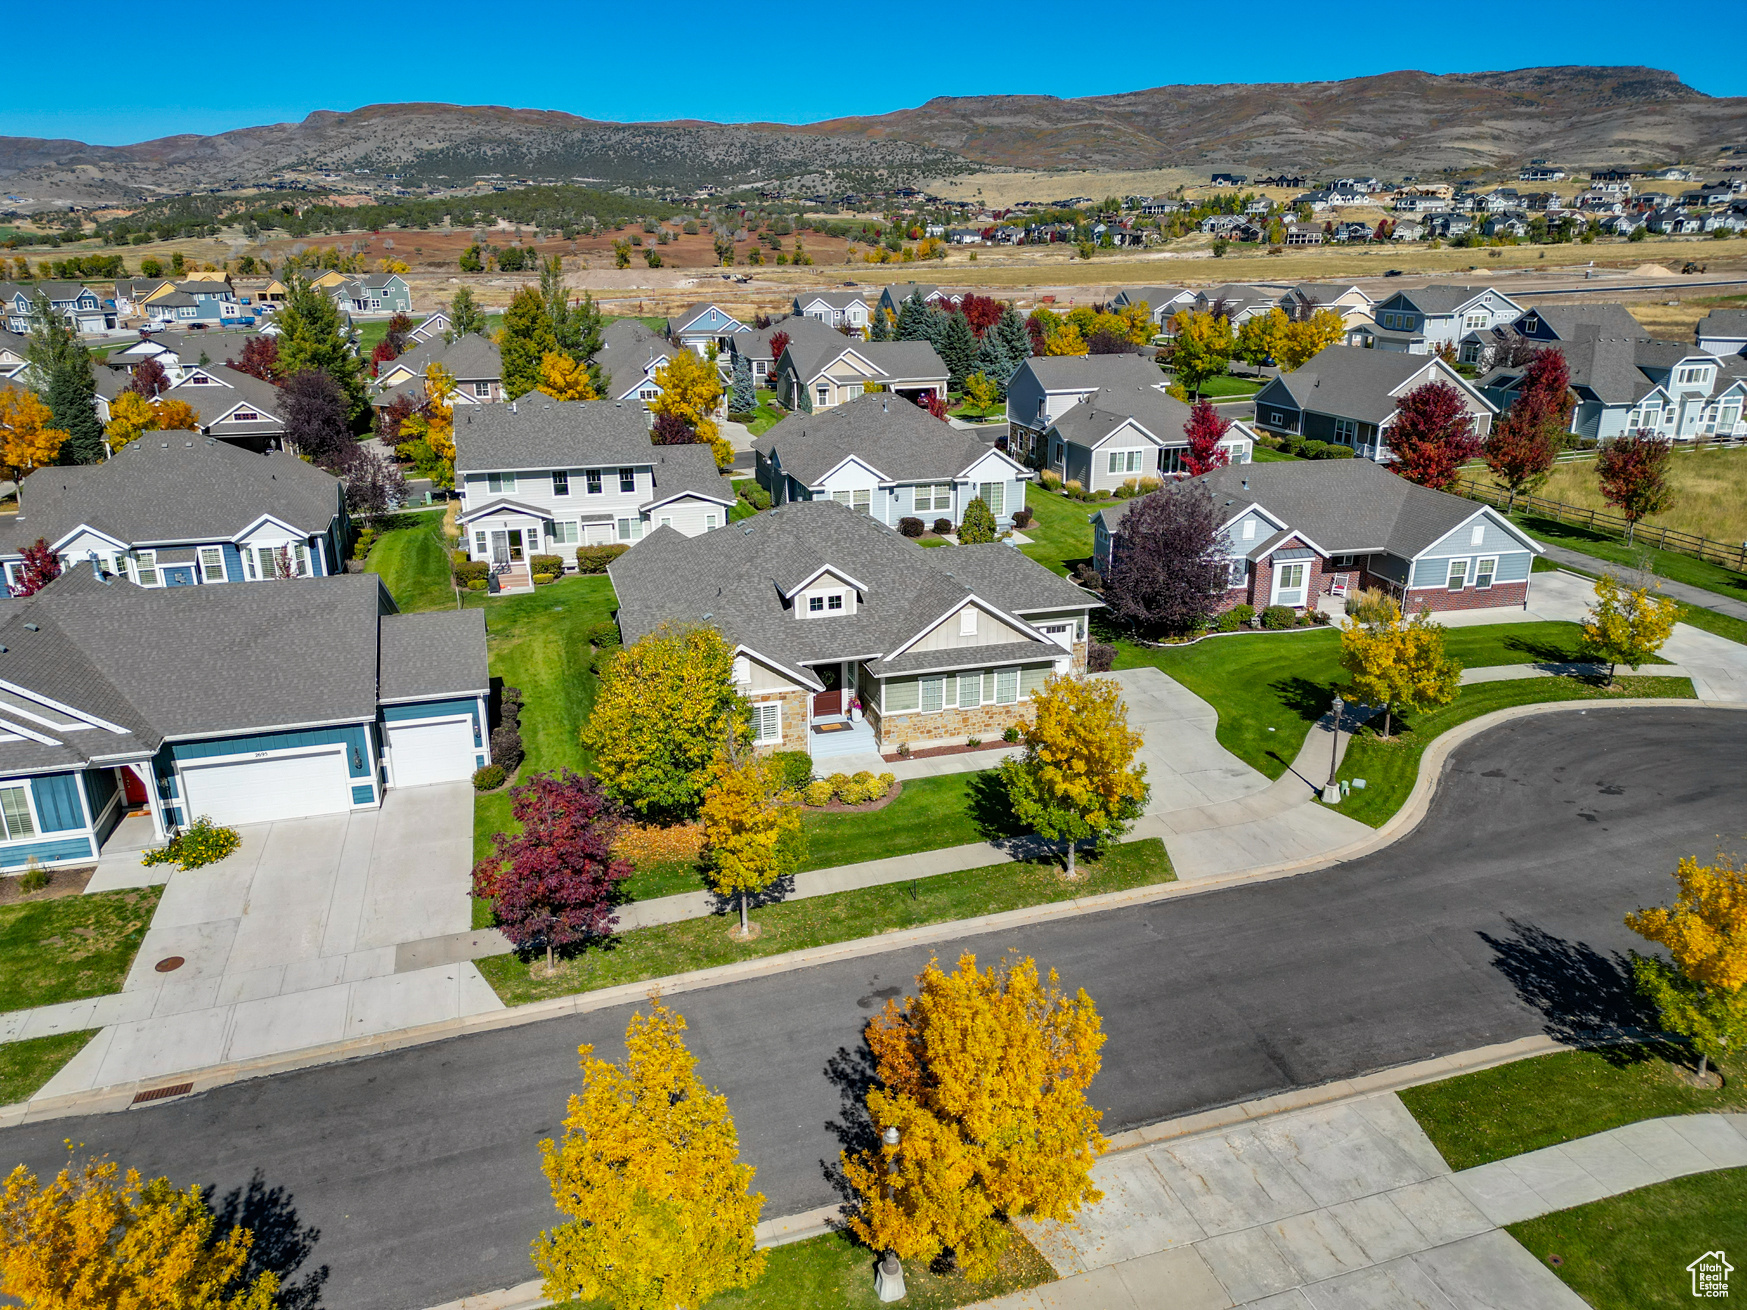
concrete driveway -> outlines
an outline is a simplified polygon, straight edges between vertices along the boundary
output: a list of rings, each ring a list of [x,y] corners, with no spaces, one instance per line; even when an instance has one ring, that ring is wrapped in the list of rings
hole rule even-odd
[[[1128,709],[1129,726],[1144,738],[1137,756],[1147,767],[1147,779],[1152,788],[1147,814],[1159,814],[1241,799],[1268,789],[1270,780],[1221,746],[1215,737],[1219,714],[1210,704],[1157,669],[1148,667],[1101,675],[1118,685]]]
[[[472,964],[456,963],[396,974],[397,947],[468,931],[473,799],[469,783],[388,791],[379,810],[242,827],[239,851],[215,865],[173,873],[121,994],[33,1012],[29,1034],[99,1025],[103,1031],[42,1090],[45,1097],[264,1056],[502,1007]],[[89,891],[146,883],[159,871],[118,859],[102,866]],[[173,956],[184,962],[167,973],[156,967]]]

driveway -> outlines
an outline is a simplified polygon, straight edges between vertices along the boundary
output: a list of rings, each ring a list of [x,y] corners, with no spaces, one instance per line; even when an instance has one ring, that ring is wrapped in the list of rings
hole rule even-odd
[[[40,1094],[50,1096],[292,1051],[300,1048],[502,1007],[472,964],[456,963],[396,974],[397,947],[468,931],[473,789],[466,782],[389,791],[378,810],[241,827],[240,849],[216,865],[173,873],[121,994],[36,1012],[19,1036],[98,1025],[104,1029]],[[88,891],[146,883],[161,871],[113,859],[103,864]],[[178,956],[184,962],[166,973],[158,965]]]

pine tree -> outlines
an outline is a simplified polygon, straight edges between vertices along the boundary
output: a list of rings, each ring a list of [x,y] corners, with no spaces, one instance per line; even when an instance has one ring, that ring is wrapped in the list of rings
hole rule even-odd
[[[536,389],[539,385],[541,363],[545,355],[559,349],[546,302],[536,287],[525,284],[517,291],[505,313],[499,338],[503,384],[507,398],[513,400]]]
[[[873,309],[870,322],[869,333],[869,341],[874,342],[886,342],[891,340],[891,326],[886,311],[880,306],[876,305]]]
[[[749,356],[736,351],[732,379],[732,387],[728,408],[731,414],[751,414],[757,409],[757,400]]]
[[[461,286],[447,306],[450,325],[449,330],[445,332],[445,342],[450,343],[470,333],[484,334],[487,327],[486,317],[475,301],[469,288]]]
[[[938,351],[948,370],[950,391],[962,392],[965,380],[977,368],[978,354],[978,343],[967,319],[961,313],[951,313],[944,316],[944,322],[939,333]]]
[[[278,362],[280,377],[287,378],[306,369],[319,369],[333,380],[346,399],[348,420],[358,420],[368,409],[364,377],[368,362],[353,347],[350,329],[341,317],[336,302],[325,291],[295,277],[288,284],[286,303],[278,315]]]
[[[1014,373],[1032,354],[1032,345],[1025,320],[1008,301],[994,325],[985,335],[985,341],[992,338],[998,343],[1002,361],[1001,372],[989,374],[1001,387],[1001,398],[1005,400],[1006,388]]]
[[[901,306],[896,326],[895,339],[899,341],[932,340],[934,331],[928,321],[932,311],[923,300],[919,291],[915,291]]]
[[[53,311],[47,296],[39,290],[30,310],[31,328],[26,352],[32,380],[52,413],[51,427],[66,434],[59,448],[57,462],[64,464],[91,464],[104,457],[103,429],[95,410],[95,387],[90,356],[73,327]]]

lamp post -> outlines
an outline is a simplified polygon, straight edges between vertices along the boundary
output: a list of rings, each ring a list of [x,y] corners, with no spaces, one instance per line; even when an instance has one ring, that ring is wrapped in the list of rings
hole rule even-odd
[[[875,1285],[876,1295],[881,1302],[891,1302],[903,1299],[906,1293],[902,1268],[895,1251],[888,1248],[877,1267]],[[896,1176],[898,1169],[897,1150],[900,1140],[900,1133],[896,1126],[888,1126],[882,1135],[882,1141],[888,1149],[888,1174],[887,1195],[888,1201],[894,1200]]]
[[[1324,803],[1335,804],[1340,801],[1340,793],[1336,778],[1341,717],[1344,709],[1344,703],[1338,692],[1334,698],[1332,710],[1331,757],[1329,775],[1321,797]]]

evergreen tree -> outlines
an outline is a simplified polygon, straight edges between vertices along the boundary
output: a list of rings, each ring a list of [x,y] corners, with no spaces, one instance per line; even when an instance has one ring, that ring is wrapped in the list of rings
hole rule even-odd
[[[967,319],[960,313],[944,314],[936,348],[947,368],[949,376],[949,390],[962,393],[966,377],[977,369],[978,361],[978,343]]]
[[[814,407],[810,388],[797,383],[794,388],[798,402],[796,407],[800,412],[810,414],[814,412]]]
[[[485,334],[487,327],[486,317],[475,301],[470,288],[462,287],[457,290],[447,308],[451,327],[445,334],[445,343],[451,343],[462,336],[472,333]]]
[[[732,379],[732,387],[728,407],[730,414],[751,414],[757,409],[757,401],[749,357],[736,351]]]
[[[599,365],[591,361],[601,346],[602,319],[598,307],[591,294],[585,293],[581,300],[570,304],[563,281],[561,257],[554,255],[544,260],[541,266],[540,293],[550,319],[558,350],[577,362],[588,366],[592,385],[602,394],[607,381]]]
[[[1033,353],[1030,335],[1025,320],[1009,301],[1003,308],[995,324],[985,334],[985,341],[993,339],[998,343],[1002,362],[999,373],[985,366],[984,371],[997,382],[1001,389],[1001,398],[1005,399],[1007,385],[1014,373]]]
[[[932,312],[922,299],[919,292],[913,292],[900,309],[896,326],[895,339],[901,341],[932,340],[933,330],[927,322]]]
[[[872,310],[869,332],[869,340],[873,342],[884,342],[892,340],[891,327],[886,311],[881,307],[877,305]]]
[[[55,314],[46,295],[39,291],[32,304],[30,336],[26,352],[34,385],[48,405],[52,415],[51,427],[68,434],[58,451],[58,464],[86,464],[99,462],[105,455],[103,427],[95,412],[95,387],[90,356],[72,326]]]
[[[278,315],[278,361],[281,378],[308,369],[319,369],[332,379],[346,399],[348,421],[355,421],[367,413],[368,405],[364,377],[368,362],[355,351],[349,326],[342,319],[336,302],[324,291],[296,277],[289,282],[286,303]]]
[[[504,315],[503,326],[499,336],[503,384],[507,398],[513,400],[536,389],[540,381],[541,363],[545,355],[559,349],[546,301],[536,287],[524,284],[516,293]]]

